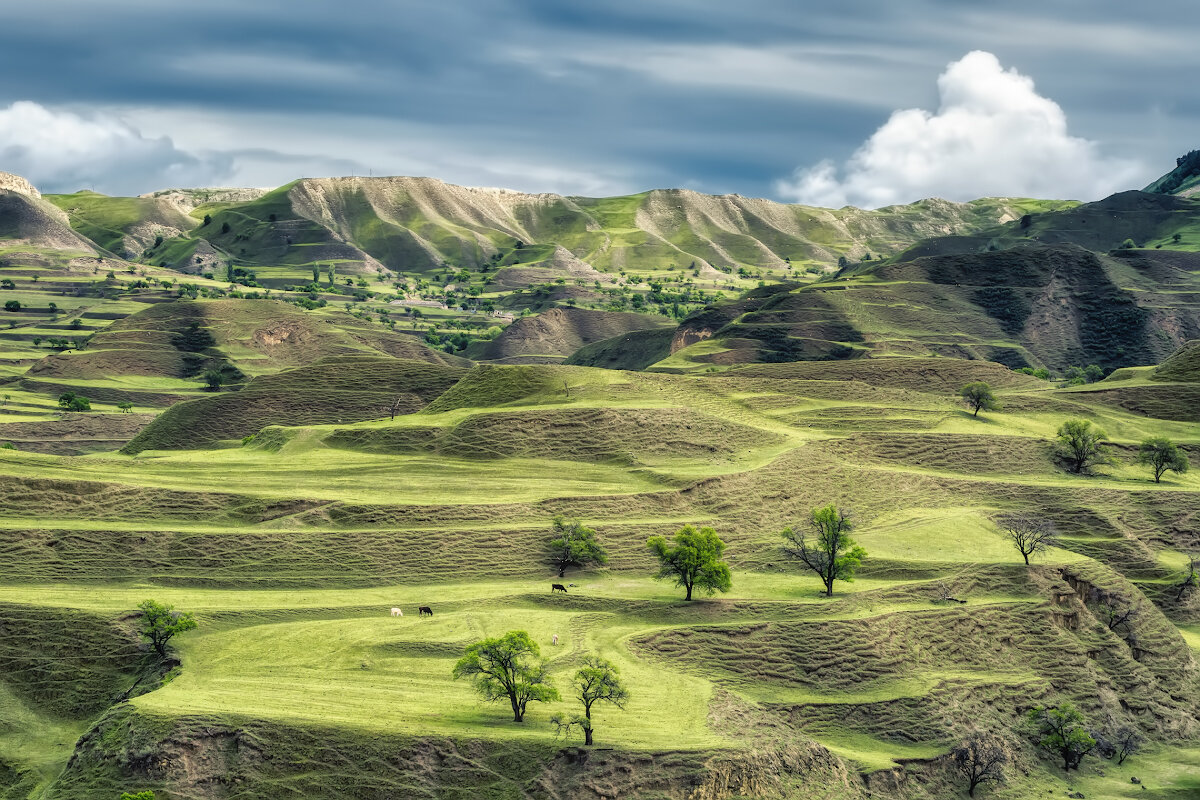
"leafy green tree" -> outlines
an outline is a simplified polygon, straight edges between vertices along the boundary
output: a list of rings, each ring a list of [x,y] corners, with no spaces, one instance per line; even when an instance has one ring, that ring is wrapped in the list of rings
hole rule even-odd
[[[1189,468],[1188,456],[1171,441],[1163,437],[1152,437],[1142,441],[1139,450],[1138,463],[1151,467],[1155,482],[1159,483],[1163,474],[1168,470],[1181,474],[1186,473]]]
[[[1050,521],[1030,513],[1019,513],[1001,517],[998,521],[1005,535],[1023,556],[1025,564],[1029,565],[1031,556],[1044,552],[1056,542],[1056,530]]]
[[[1079,419],[1072,419],[1064,422],[1057,431],[1058,453],[1066,462],[1071,472],[1081,474],[1095,466],[1113,463],[1113,459],[1101,450],[1101,444],[1106,438],[1105,432],[1087,420]]]
[[[629,693],[621,681],[618,668],[610,662],[598,656],[590,655],[584,658],[583,665],[575,674],[573,681],[576,696],[584,707],[584,715],[572,715],[568,717],[557,715],[551,717],[551,722],[562,732],[569,731],[571,727],[578,726],[583,730],[585,737],[585,745],[593,745],[592,709],[595,704],[601,702],[609,702],[623,709],[629,698]]]
[[[57,402],[59,406],[65,410],[77,412],[91,411],[90,400],[86,397],[80,396],[73,392],[66,392],[59,396]]]
[[[973,409],[973,415],[977,417],[980,410],[999,410],[1000,406],[990,386],[985,382],[978,381],[969,383],[962,387],[959,393],[969,407]]]
[[[1047,708],[1039,706],[1028,712],[1027,718],[1033,729],[1035,744],[1044,750],[1062,759],[1064,770],[1078,769],[1082,759],[1097,746],[1096,739],[1087,731],[1082,713],[1071,702],[1065,702],[1059,706]]]
[[[1083,374],[1084,378],[1087,383],[1096,383],[1104,379],[1104,373],[1102,368],[1095,364],[1088,364],[1083,370]]]
[[[848,513],[832,505],[812,510],[806,531],[787,527],[781,534],[785,541],[784,551],[801,562],[820,577],[824,585],[826,596],[831,597],[833,593],[833,585],[836,580],[853,581],[857,569],[868,553],[849,536],[852,526]]]
[[[131,413],[133,406],[132,402],[125,401],[118,405],[118,408],[124,413]]]
[[[168,642],[176,635],[196,628],[197,624],[192,614],[188,612],[175,611],[172,605],[159,603],[148,599],[137,606],[142,613],[140,625],[140,634],[151,643],[160,656],[165,657]]]
[[[38,336],[32,337],[32,342],[35,348],[40,346],[42,341],[42,337]]]
[[[501,637],[482,640],[467,647],[464,655],[454,666],[452,674],[455,679],[468,677],[472,679],[477,690],[487,701],[495,701],[506,697],[510,701],[515,722],[522,722],[528,702],[546,702],[560,699],[559,693],[551,684],[545,663],[537,659],[540,654],[539,647],[525,631],[510,631]]]
[[[22,306],[20,302],[16,300],[10,300],[4,303],[5,310],[9,312],[18,312],[21,310]]]
[[[314,265],[311,269],[313,283],[319,282],[320,276],[320,271],[319,267]]]
[[[204,372],[202,376],[207,388],[211,391],[218,391],[225,381],[225,377],[220,369],[210,368]]]
[[[557,535],[549,544],[552,564],[557,568],[559,577],[563,577],[568,567],[580,568],[589,563],[606,564],[609,559],[606,550],[597,540],[595,531],[574,519],[568,521],[561,515],[556,515],[552,522],[553,532]]]
[[[725,549],[725,544],[710,526],[698,529],[688,524],[674,534],[674,546],[669,545],[663,536],[651,537],[646,544],[661,564],[655,579],[674,578],[675,585],[685,588],[687,601],[692,600],[693,589],[698,587],[710,595],[717,591],[728,592],[732,584],[731,573],[727,564],[721,560]]]

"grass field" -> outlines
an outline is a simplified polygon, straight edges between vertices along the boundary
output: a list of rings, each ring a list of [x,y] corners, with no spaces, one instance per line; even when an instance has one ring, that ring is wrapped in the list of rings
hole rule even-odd
[[[1125,194],[1087,205],[1011,198],[834,211],[678,190],[601,199],[519,195],[408,178],[308,180],[180,211],[168,197],[50,196],[81,236],[69,252],[13,240],[0,249],[0,299],[22,305],[0,313],[0,800],[77,800],[153,788],[160,800],[444,799],[927,800],[967,796],[947,755],[973,731],[997,737],[1008,757],[1006,784],[980,790],[983,797],[1190,798],[1200,791],[1200,592],[1181,583],[1200,546],[1200,470],[1153,480],[1135,456],[1143,438],[1165,435],[1190,454],[1200,451],[1200,349],[1182,342],[1200,328],[1200,205],[1180,198]],[[450,675],[468,643],[516,629],[532,635],[564,700],[532,706],[524,724]],[[1121,766],[1092,754],[1071,774],[1035,749],[1021,719],[1032,705],[1075,702],[1095,730],[1132,725],[1147,744]],[[646,539],[687,525],[712,526],[727,544],[732,590],[686,603],[679,588],[656,580]],[[837,581],[833,597],[782,548],[781,532],[830,502],[848,510],[866,557],[855,581]],[[567,685],[587,654],[612,660],[632,693],[626,708],[596,707],[596,748],[557,735],[550,716],[577,710]],[[610,553],[607,566],[555,575],[546,553],[557,514],[591,525]],[[1070,417],[1103,427],[1113,462],[1085,476],[1067,473],[1055,454],[1055,431]],[[198,622],[162,661],[136,636],[136,606],[149,597],[194,613]],[[1032,510],[1058,530],[1054,543],[1027,565],[1001,532],[1002,516]],[[1098,383],[1071,387],[1014,372],[1012,366],[1083,366],[1122,367]],[[1002,410],[970,415],[956,393],[976,379],[995,388]],[[56,399],[69,390],[91,398],[92,413],[63,412]],[[1106,603],[1136,609],[1129,622],[1113,624]],[[205,389],[207,369],[227,376],[220,392]]]
[[[305,367],[258,378],[260,418],[241,405],[202,405],[189,426],[226,430],[226,419],[255,420],[247,444],[225,434],[209,444],[173,439],[167,413],[143,432],[158,449],[71,456],[0,449],[0,664],[4,665],[0,754],[11,796],[53,798],[145,785],[172,797],[207,797],[205,769],[239,775],[250,797],[274,797],[289,782],[320,798],[371,786],[371,737],[409,747],[473,745],[468,783],[499,795],[564,766],[550,715],[572,711],[570,700],[534,706],[521,726],[449,675],[464,646],[479,637],[526,629],[540,645],[561,690],[584,654],[600,654],[618,664],[633,696],[626,709],[597,708],[596,741],[619,759],[683,759],[624,771],[622,794],[651,796],[724,774],[725,797],[769,784],[808,798],[805,782],[831,780],[824,761],[795,760],[798,752],[832,752],[855,798],[903,773],[913,783],[886,796],[957,796],[958,785],[939,759],[972,727],[1004,735],[1015,762],[999,798],[1079,788],[1089,797],[1125,798],[1130,774],[1145,780],[1145,797],[1185,796],[1195,782],[1198,612],[1170,590],[1197,541],[1188,531],[1200,504],[1200,481],[1193,472],[1155,483],[1133,461],[1132,445],[1152,434],[1200,445],[1191,422],[1149,417],[1107,399],[1108,382],[1071,392],[993,365],[942,359],[880,359],[842,364],[755,365],[717,371],[639,373],[561,366],[476,367],[422,365],[417,372],[381,373],[372,357],[354,356],[323,377],[305,379]],[[1118,769],[1092,757],[1081,774],[1065,776],[1015,734],[1021,709],[1068,698],[1099,723],[1109,714],[1138,724],[1153,746]],[[867,558],[858,581],[838,583],[833,599],[780,551],[779,531],[828,501],[851,508]],[[729,545],[731,592],[685,604],[679,589],[653,580],[645,539],[689,523],[714,526]],[[271,424],[276,402],[331,382],[434,387],[416,413],[296,425]],[[167,683],[121,703],[146,663],[131,641],[129,612],[150,597],[194,612],[201,626],[176,641],[181,666]],[[575,516],[596,528],[612,553],[608,569],[568,573],[569,595],[552,594],[543,548],[554,513]],[[1086,416],[1109,431],[1119,463],[1096,476],[1071,476],[1055,464],[1050,439],[1067,416]],[[997,513],[1036,507],[1061,528],[1060,543],[1027,568],[996,526]],[[1094,586],[1140,599],[1136,653],[1100,621]],[[1007,411],[971,417],[952,397],[973,376],[993,381]],[[64,619],[89,620],[105,631],[106,662],[70,640]],[[288,771],[231,750],[215,730],[311,766]],[[349,760],[330,774],[328,757],[294,744],[316,733]],[[43,396],[15,390],[10,415],[48,413]],[[162,378],[119,379],[138,390],[183,388]],[[162,754],[161,768],[136,766],[146,748]],[[53,688],[77,674],[67,706]],[[42,639],[13,638],[35,625]],[[1113,385],[1151,384],[1140,376]]]

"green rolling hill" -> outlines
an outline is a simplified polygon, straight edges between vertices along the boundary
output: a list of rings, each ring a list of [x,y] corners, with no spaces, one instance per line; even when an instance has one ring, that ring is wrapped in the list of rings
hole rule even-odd
[[[995,200],[956,205],[934,200],[880,211],[825,210],[671,190],[601,200],[454,187],[426,178],[300,180],[272,191],[173,190],[134,200],[81,193],[44,199],[13,178],[0,193],[0,298],[19,300],[0,333],[0,800],[70,800],[149,790],[168,800],[396,798],[926,800],[967,796],[951,753],[971,734],[988,736],[1004,752],[1006,779],[983,796],[1177,800],[1200,792],[1200,598],[1188,568],[1200,554],[1200,472],[1168,472],[1157,483],[1137,457],[1143,439],[1166,436],[1188,456],[1200,451],[1200,293],[1195,199],[1129,192],[1093,204]],[[562,699],[532,704],[523,724],[450,673],[469,643],[516,629],[530,634]],[[647,538],[710,525],[726,543],[732,589],[691,601],[656,572]],[[833,595],[783,547],[783,528],[800,528],[826,503],[848,510],[865,557],[854,581],[836,581]],[[1121,765],[1096,750],[1069,773],[1036,746],[1024,720],[1032,707],[1073,702],[1098,736],[1133,730],[1144,744]],[[550,721],[578,710],[568,686],[585,657],[600,655],[619,667],[629,702],[595,708],[595,748]],[[609,560],[558,576],[547,550],[558,514],[595,528]],[[1066,470],[1055,437],[1066,419],[1084,419],[1105,430],[1108,463],[1085,475]],[[165,660],[138,637],[138,604],[152,598],[195,614],[199,627],[176,637]],[[1033,512],[1057,533],[1028,566],[1004,535],[1005,515]],[[957,393],[968,382],[987,381],[1001,408],[972,415]],[[90,412],[58,407],[66,391],[90,397]],[[1102,366],[1092,383],[1066,380],[1069,367]]]

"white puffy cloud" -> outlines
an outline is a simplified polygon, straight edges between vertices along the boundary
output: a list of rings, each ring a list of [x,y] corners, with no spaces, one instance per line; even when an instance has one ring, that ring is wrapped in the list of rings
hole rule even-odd
[[[101,192],[120,195],[136,194],[166,187],[211,185],[227,175],[231,166],[230,156],[219,154],[196,154],[179,149],[169,137],[148,137],[118,117],[102,113],[88,114],[48,108],[30,101],[20,101],[0,110],[0,170],[23,176],[44,192],[66,192],[92,187]]]
[[[1014,69],[1005,70],[994,54],[977,50],[950,64],[938,79],[940,105],[936,113],[921,109],[897,110],[840,168],[828,160],[798,171],[775,186],[781,195],[812,206],[838,207],[849,204],[870,208],[934,197],[963,201],[985,196],[1025,196],[1046,198],[1092,200],[1130,187],[1143,170],[1136,163],[1103,157],[1095,142],[1069,135],[1065,113],[1057,103],[1036,93],[1034,82]]]

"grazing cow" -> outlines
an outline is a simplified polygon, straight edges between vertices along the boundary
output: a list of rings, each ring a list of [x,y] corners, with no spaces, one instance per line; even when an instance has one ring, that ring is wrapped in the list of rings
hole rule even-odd
[[[557,583],[552,583],[552,593],[555,591],[562,591],[563,593],[567,593],[567,589],[564,585]]]
[[[402,609],[394,606],[391,610],[391,617],[403,617]]]
[[[423,616],[427,615],[431,617],[434,615],[431,608],[427,606],[420,606],[418,610],[419,612],[419,616]]]
[[[559,638],[557,634],[552,635],[552,643],[553,647],[558,645]]]

